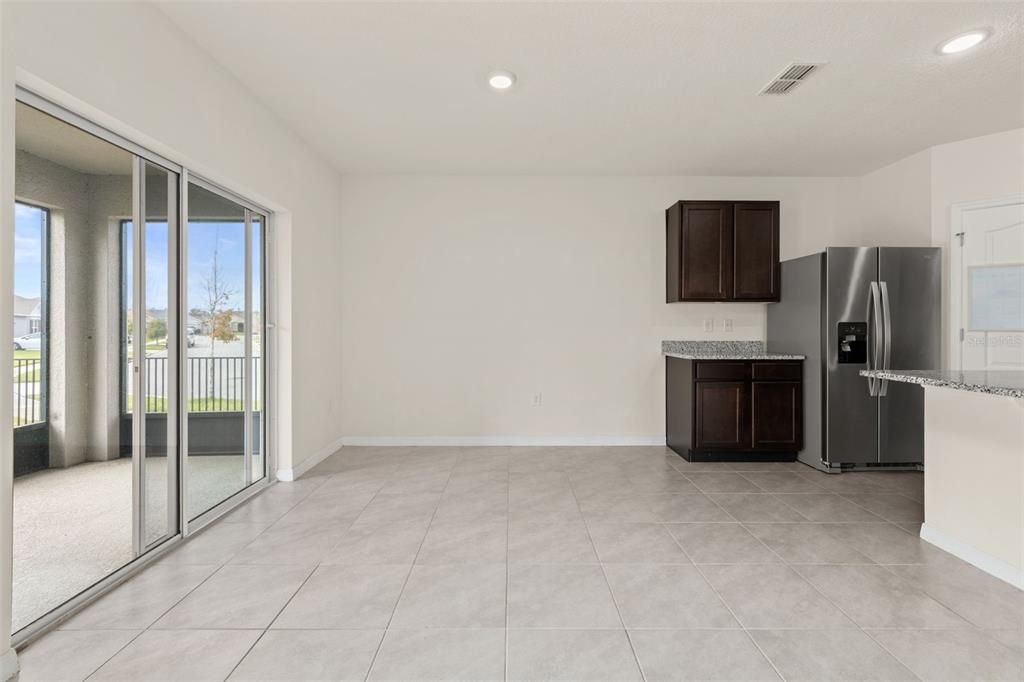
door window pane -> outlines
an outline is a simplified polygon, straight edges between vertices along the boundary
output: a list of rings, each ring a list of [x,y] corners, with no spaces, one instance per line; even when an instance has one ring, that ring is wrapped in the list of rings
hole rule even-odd
[[[16,109],[15,193],[19,203],[15,216],[15,327],[19,326],[19,311],[28,316],[27,327],[16,336],[27,336],[14,360],[32,360],[31,366],[16,367],[15,390],[25,398],[14,424],[14,504],[13,629],[19,630],[135,558],[131,424],[122,411],[124,399],[121,367],[125,324],[121,274],[122,222],[131,219],[133,208],[133,156],[129,152],[20,102]]]
[[[187,261],[186,290],[191,334],[187,350],[188,515],[194,518],[243,489],[248,484],[245,457],[245,384],[247,372],[245,353],[245,293],[246,249],[245,208],[224,197],[190,182],[188,189]]]
[[[969,330],[974,331],[1024,331],[1024,264],[1007,265],[975,266],[968,269],[968,306]]]
[[[176,380],[172,358],[168,358],[169,340],[176,332],[171,298],[172,238],[177,237],[169,230],[168,219],[176,214],[177,176],[147,162],[144,166],[145,180],[145,263],[145,315],[144,344],[146,396],[144,409],[146,424],[141,475],[144,479],[143,500],[145,515],[145,535],[142,542],[147,547],[175,531],[175,489],[177,453],[168,437],[169,431],[170,401],[175,395],[171,384]]]
[[[265,331],[264,311],[265,307],[264,272],[264,248],[266,220],[264,216],[253,212],[251,219],[251,326],[252,372],[250,381],[252,402],[252,477],[254,481],[263,478],[266,473],[265,448],[264,444],[266,428],[263,413],[265,374],[264,353],[266,336]]]

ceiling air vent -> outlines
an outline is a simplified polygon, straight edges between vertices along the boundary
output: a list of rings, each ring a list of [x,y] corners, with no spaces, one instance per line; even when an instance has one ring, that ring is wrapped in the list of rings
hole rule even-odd
[[[761,90],[760,94],[765,95],[777,95],[786,94],[793,90],[797,85],[806,80],[821,66],[820,64],[800,63],[793,63],[788,66]]]

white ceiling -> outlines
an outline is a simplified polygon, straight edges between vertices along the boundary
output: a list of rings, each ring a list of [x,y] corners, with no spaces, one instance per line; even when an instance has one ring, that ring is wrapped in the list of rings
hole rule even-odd
[[[161,10],[250,88],[289,125],[344,172],[845,175],[864,173],[932,145],[1022,126],[1024,118],[1024,3],[521,3],[160,2]],[[791,61],[826,62],[826,66],[788,96],[758,97],[759,90]],[[993,37],[971,52],[951,57],[938,56],[937,44],[977,26],[994,29]],[[486,75],[493,69],[510,69],[520,77],[516,89],[501,94],[487,89]]]

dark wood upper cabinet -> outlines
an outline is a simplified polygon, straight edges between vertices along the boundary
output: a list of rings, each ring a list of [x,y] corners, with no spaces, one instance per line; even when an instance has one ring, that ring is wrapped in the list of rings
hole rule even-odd
[[[780,268],[779,263],[779,202],[744,202],[735,204],[733,238],[733,299],[748,301],[777,301],[779,297]]]
[[[724,202],[680,201],[666,211],[666,301],[777,301],[779,297],[779,202]]]

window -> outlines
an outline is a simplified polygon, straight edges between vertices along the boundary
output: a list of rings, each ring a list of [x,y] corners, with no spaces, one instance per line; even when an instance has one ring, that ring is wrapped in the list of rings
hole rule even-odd
[[[20,201],[15,206],[14,312],[13,329],[14,424],[17,428],[46,422],[46,345],[43,331],[46,308],[47,252],[50,210]],[[40,468],[33,462],[39,458],[33,451],[32,462],[23,462],[21,468]]]

